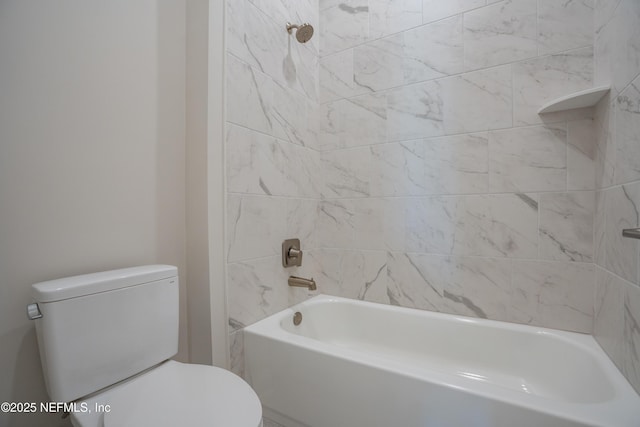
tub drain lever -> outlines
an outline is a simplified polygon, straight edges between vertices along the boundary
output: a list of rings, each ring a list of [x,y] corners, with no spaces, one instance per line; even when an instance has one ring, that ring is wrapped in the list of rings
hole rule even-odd
[[[299,326],[302,321],[302,315],[300,311],[294,313],[293,322],[295,326]]]

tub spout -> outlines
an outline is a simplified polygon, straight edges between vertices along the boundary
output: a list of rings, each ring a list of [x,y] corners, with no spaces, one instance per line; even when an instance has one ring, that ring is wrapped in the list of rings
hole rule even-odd
[[[313,291],[317,289],[316,283],[313,278],[309,279],[294,276],[290,276],[288,280],[288,284],[289,286],[300,287],[305,287],[309,290]]]

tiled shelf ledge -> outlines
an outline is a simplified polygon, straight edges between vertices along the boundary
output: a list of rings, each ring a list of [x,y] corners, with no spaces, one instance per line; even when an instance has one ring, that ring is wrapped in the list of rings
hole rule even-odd
[[[601,86],[594,88],[585,90],[566,95],[551,101],[544,105],[538,110],[538,114],[548,113],[580,108],[595,106],[601,98],[609,92],[611,86]]]

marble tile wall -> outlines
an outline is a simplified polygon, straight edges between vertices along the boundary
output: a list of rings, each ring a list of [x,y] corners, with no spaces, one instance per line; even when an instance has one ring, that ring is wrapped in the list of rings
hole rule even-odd
[[[621,237],[621,229],[640,227],[640,34],[638,24],[640,20],[640,3],[633,0],[598,0],[595,9],[595,80],[597,84],[612,84],[611,94],[599,103],[595,120],[595,155],[596,209],[594,219],[594,259],[597,279],[595,305],[594,335],[599,343],[634,387],[640,394],[640,241]]]
[[[321,164],[317,148],[319,80],[318,36],[303,46],[285,31],[286,22],[309,22],[318,29],[319,8],[317,0],[226,0],[226,124],[225,128],[226,184],[227,299],[230,339],[231,370],[242,375],[244,371],[242,328],[290,305],[290,292],[286,284],[289,274],[307,275],[306,270],[286,271],[281,266],[280,245],[285,238],[300,237],[305,251],[314,250],[316,243],[315,225],[317,218],[319,192],[318,175]]]
[[[638,123],[640,92],[639,6],[636,0],[587,0],[563,2],[552,0],[228,0],[227,59],[227,279],[232,369],[242,374],[242,328],[311,295],[304,290],[286,288],[286,277],[293,274],[315,278],[322,293],[432,310],[596,334],[597,339],[638,390],[640,381],[640,247],[619,236],[619,229],[640,223],[640,147]],[[537,108],[555,97],[612,81],[612,96],[594,108],[538,116]],[[278,248],[283,238],[301,237],[305,256],[302,268],[283,270]],[[299,45],[283,29],[283,21],[311,21],[317,33],[308,45]]]
[[[595,280],[594,257],[596,127],[593,108],[538,116],[539,106],[566,93],[593,87],[595,72],[593,38],[594,1],[498,0],[355,1],[347,4],[332,0],[320,0],[321,38],[319,68],[320,131],[317,141],[323,178],[318,187],[320,197],[316,228],[318,249],[313,256],[321,292],[411,307],[590,333],[593,329]]]

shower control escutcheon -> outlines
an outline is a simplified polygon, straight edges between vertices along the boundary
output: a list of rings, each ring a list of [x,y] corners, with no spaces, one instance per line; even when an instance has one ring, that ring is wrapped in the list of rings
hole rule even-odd
[[[301,266],[303,253],[300,247],[300,239],[288,239],[282,242],[282,263],[285,268],[296,266]]]

